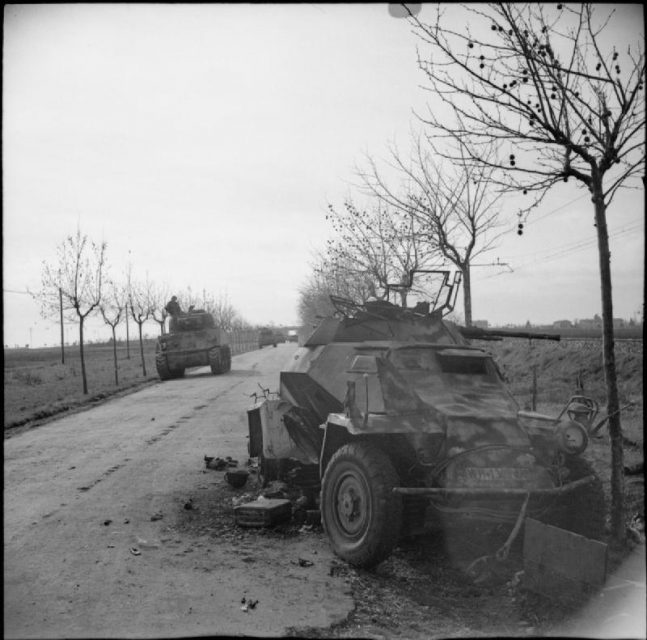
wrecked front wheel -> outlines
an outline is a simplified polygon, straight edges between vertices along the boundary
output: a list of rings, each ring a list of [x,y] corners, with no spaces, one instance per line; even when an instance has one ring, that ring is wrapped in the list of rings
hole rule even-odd
[[[399,539],[402,520],[402,499],[391,491],[398,483],[398,476],[388,456],[376,447],[363,443],[351,443],[343,446],[334,454],[326,469],[322,483],[321,500],[322,523],[336,554],[353,565],[364,567],[374,566],[388,557]]]

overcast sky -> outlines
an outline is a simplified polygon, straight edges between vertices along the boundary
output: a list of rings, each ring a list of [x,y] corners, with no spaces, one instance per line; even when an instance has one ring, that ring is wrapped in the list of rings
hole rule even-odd
[[[416,122],[411,110],[422,111],[429,94],[423,91],[424,78],[416,63],[416,41],[406,21],[390,17],[386,5],[61,4],[5,6],[3,89],[3,283],[5,344],[57,344],[58,324],[40,317],[37,304],[23,291],[39,289],[42,261],[54,262],[58,245],[78,227],[96,241],[106,241],[114,275],[131,263],[135,277],[226,297],[249,323],[297,324],[298,289],[308,277],[312,255],[331,233],[325,217],[328,202],[339,206],[350,192],[365,153],[385,158],[390,141],[404,146]],[[588,318],[600,312],[597,248],[589,194],[570,183],[554,191],[530,219],[523,237],[516,236],[516,220],[510,211],[509,232],[473,273],[473,316],[497,324]],[[614,316],[629,318],[642,310],[644,261],[644,192],[619,193],[609,213],[614,291]],[[643,25],[640,5],[618,5],[625,25]],[[89,338],[109,337],[109,328],[96,323]],[[68,338],[77,339],[72,326]]]

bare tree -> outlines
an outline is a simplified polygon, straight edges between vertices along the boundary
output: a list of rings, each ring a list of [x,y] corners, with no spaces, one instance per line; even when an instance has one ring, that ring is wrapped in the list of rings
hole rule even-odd
[[[108,291],[104,296],[99,308],[105,323],[111,327],[113,348],[113,361],[114,367],[115,385],[119,386],[117,349],[116,328],[127,313],[126,305],[128,300],[127,293],[120,287],[113,282],[109,282]]]
[[[419,53],[419,65],[426,76],[434,100],[424,121],[432,127],[436,139],[447,138],[458,144],[475,164],[495,169],[498,182],[504,190],[535,196],[535,203],[554,185],[572,178],[591,193],[593,216],[597,231],[603,328],[603,352],[612,457],[612,497],[611,522],[613,539],[621,543],[625,536],[623,445],[615,361],[611,275],[607,212],[615,193],[620,187],[645,188],[639,179],[645,172],[645,61],[642,34],[633,43],[631,33],[622,33],[623,45],[610,41],[614,11],[599,18],[594,5],[529,4],[506,3],[468,6],[463,9],[475,21],[458,29],[455,15],[448,25],[441,10],[430,25],[411,15],[410,20],[425,49],[424,59]],[[491,159],[482,152],[497,144],[508,147],[507,155]],[[642,28],[642,11],[635,13]]]
[[[168,314],[165,308],[170,298],[170,294],[168,286],[166,284],[159,286],[151,283],[150,290],[151,318],[160,325],[160,335],[165,335],[165,324]]]
[[[398,285],[408,278],[409,271],[429,265],[436,252],[435,247],[428,234],[421,233],[419,222],[413,212],[405,207],[388,207],[379,198],[373,208],[360,210],[348,199],[344,204],[344,211],[339,212],[330,204],[327,216],[335,232],[335,236],[327,241],[326,261],[331,268],[327,270],[328,275],[358,281],[363,284],[374,283],[373,296],[380,297],[386,296],[391,285]],[[406,306],[406,289],[398,289],[402,304]]]
[[[366,188],[392,209],[411,217],[416,223],[416,233],[426,238],[435,251],[461,271],[462,276],[465,324],[472,325],[471,269],[476,258],[492,249],[501,235],[499,219],[502,191],[491,182],[493,168],[474,165],[461,146],[454,161],[442,160],[431,138],[419,135],[414,138],[409,161],[405,161],[395,146],[390,149],[392,165],[409,186],[403,194],[393,189],[386,181],[373,158],[368,158],[368,170],[360,171],[360,175]],[[491,148],[485,151],[486,157],[492,157],[495,151]]]
[[[91,240],[77,228],[76,234],[68,236],[57,248],[58,257],[56,263],[51,265],[43,262],[41,282],[41,291],[38,295],[41,302],[41,312],[44,318],[59,313],[61,304],[65,312],[73,311],[79,321],[79,342],[83,393],[87,394],[88,390],[84,351],[84,325],[86,318],[96,310],[101,301],[107,246],[105,242],[97,244]]]
[[[344,261],[341,256],[337,256],[334,263],[326,255],[318,254],[311,265],[311,273],[307,280],[300,288],[299,292],[298,311],[300,322],[303,326],[310,327],[316,325],[318,320],[323,317],[331,316],[335,310],[330,299],[331,295],[338,296],[362,303],[375,296],[380,287],[379,283],[366,271],[357,271],[355,266],[351,260]]]
[[[129,301],[131,316],[138,326],[140,354],[143,376],[146,377],[147,373],[144,355],[143,340],[143,324],[150,318],[152,313],[151,290],[151,284],[147,278],[145,282],[135,281],[131,281]]]
[[[205,309],[212,314],[217,325],[223,330],[228,332],[233,331],[235,326],[238,326],[244,323],[243,319],[233,305],[229,301],[227,296],[222,294],[216,299],[210,295],[206,295],[204,302]]]

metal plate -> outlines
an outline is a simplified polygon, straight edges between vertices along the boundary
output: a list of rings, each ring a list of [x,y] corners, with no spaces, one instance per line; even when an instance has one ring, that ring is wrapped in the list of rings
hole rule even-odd
[[[559,601],[581,601],[605,583],[608,545],[562,529],[528,518],[525,525],[524,544],[524,587]]]

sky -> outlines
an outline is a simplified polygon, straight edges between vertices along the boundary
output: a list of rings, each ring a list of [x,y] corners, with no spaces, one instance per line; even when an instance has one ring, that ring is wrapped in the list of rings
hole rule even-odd
[[[43,262],[55,263],[57,247],[78,228],[96,242],[106,241],[113,276],[118,277],[131,265],[133,277],[167,285],[171,291],[191,290],[226,298],[247,322],[257,325],[297,325],[298,290],[309,277],[314,256],[332,233],[325,216],[329,202],[339,208],[358,182],[357,169],[368,155],[386,159],[389,142],[404,145],[430,97],[417,64],[416,40],[407,21],[390,16],[386,4],[215,4],[45,4],[4,6],[3,127],[3,336],[4,345],[55,345],[61,336],[57,320],[41,318],[38,304],[26,292],[39,290]],[[524,236],[517,236],[514,214],[496,249],[482,258],[473,271],[473,317],[497,325],[588,318],[601,311],[596,240],[589,194],[569,184],[554,190],[527,222]],[[628,319],[642,314],[644,263],[644,191],[619,193],[609,211],[615,316]],[[617,5],[625,25],[643,25],[640,5]],[[109,328],[97,319],[88,326],[88,339],[108,339]],[[66,325],[66,340],[76,340],[77,327]],[[418,17],[432,19],[427,4]],[[156,335],[153,322],[144,331]]]

